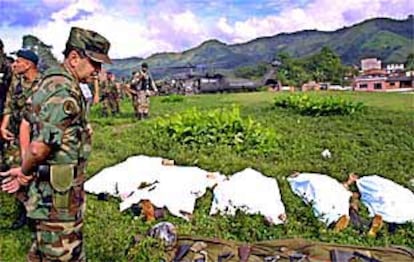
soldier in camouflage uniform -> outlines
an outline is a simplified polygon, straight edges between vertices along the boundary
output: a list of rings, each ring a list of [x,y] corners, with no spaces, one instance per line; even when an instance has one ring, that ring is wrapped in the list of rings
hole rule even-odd
[[[90,138],[91,133],[86,116],[86,103],[79,86],[80,82],[87,82],[95,71],[100,71],[102,63],[110,63],[108,52],[110,44],[104,37],[95,32],[79,28],[73,26],[64,53],[65,58],[62,66],[45,72],[38,89],[33,95],[31,101],[32,112],[27,113],[25,118],[31,125],[33,133],[29,148],[24,157],[21,166],[0,174],[7,177],[1,187],[3,191],[10,193],[17,192],[23,187],[28,186],[27,196],[25,200],[28,217],[34,219],[36,224],[35,240],[27,257],[29,261],[86,261],[83,245],[83,236],[82,231],[86,197],[83,186],[85,177],[86,162],[91,149]]]
[[[38,57],[32,50],[22,50],[17,51],[17,58],[14,64],[14,73],[16,77],[10,86],[7,94],[4,112],[0,130],[2,138],[5,141],[4,146],[4,154],[1,160],[3,165],[9,168],[19,166],[21,163],[21,153],[19,139],[19,131],[26,100],[32,95],[41,77],[37,69]],[[11,227],[13,229],[17,229],[25,225],[26,219],[26,214],[25,209],[22,203],[18,201],[18,217]]]
[[[5,108],[3,113],[3,117],[0,130],[2,138],[7,141],[6,146],[9,153],[5,158],[5,164],[9,167],[20,164],[19,131],[20,124],[22,119],[22,115],[26,100],[32,96],[36,86],[40,80],[41,76],[37,69],[38,57],[32,50],[19,50],[17,53],[17,59],[14,63],[14,68],[15,78],[9,88],[6,98]]]
[[[131,92],[133,96],[133,105],[136,117],[139,119],[147,118],[149,114],[150,101],[149,97],[155,92],[157,92],[157,88],[153,79],[151,75],[148,70],[148,66],[147,63],[142,63],[140,72],[135,73],[131,81]]]
[[[4,48],[2,40],[0,38],[0,123],[2,118],[4,107],[5,102],[8,89],[12,81],[12,65],[8,58],[4,52]],[[0,214],[6,214],[8,215],[16,210],[14,205],[15,201],[13,197],[7,195],[0,192]],[[4,140],[0,138],[0,171],[4,171],[8,168],[2,163],[1,159],[3,159],[4,153],[3,146]],[[0,219],[2,222],[6,219],[1,215]]]
[[[0,38],[0,121],[1,119],[3,114],[4,106],[8,90],[9,87],[12,81],[12,67],[10,63],[7,58],[6,54],[4,52],[4,46],[2,41]],[[3,157],[3,139],[0,139],[0,159],[4,158]],[[7,168],[1,164],[0,165],[0,171],[3,171]]]
[[[114,80],[114,76],[111,72],[107,72],[107,77],[105,81],[102,81],[100,86],[101,88],[103,102],[102,100],[102,115],[106,117],[107,116],[109,115],[108,110],[110,110],[112,114],[113,115],[117,115],[115,114],[119,113],[119,109],[118,92],[116,84]]]

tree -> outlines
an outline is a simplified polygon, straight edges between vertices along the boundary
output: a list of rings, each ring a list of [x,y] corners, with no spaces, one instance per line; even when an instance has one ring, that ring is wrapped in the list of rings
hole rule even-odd
[[[334,51],[327,47],[323,47],[320,52],[316,54],[304,59],[304,65],[309,74],[311,74],[314,80],[318,82],[326,82],[341,83],[343,75],[343,66],[340,58]]]
[[[246,66],[240,67],[235,70],[235,76],[244,78],[255,79],[262,77],[266,72],[267,70],[267,65],[264,63],[259,63],[258,65],[252,66]]]
[[[407,57],[405,64],[406,71],[414,71],[414,53],[410,53]]]
[[[294,59],[287,53],[281,53],[277,56],[281,64],[278,69],[277,74],[277,78],[284,84],[291,86],[301,87],[305,83],[312,79],[311,75],[306,71],[303,65],[303,61],[299,59]]]

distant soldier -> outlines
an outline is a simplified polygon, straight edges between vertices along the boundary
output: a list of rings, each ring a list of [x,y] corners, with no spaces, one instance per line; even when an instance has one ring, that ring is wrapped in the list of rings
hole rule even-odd
[[[120,83],[119,89],[120,99],[122,100],[126,98],[126,88],[128,84],[126,78],[124,77],[122,77]]]
[[[28,186],[27,197],[25,201],[28,216],[35,221],[35,233],[34,242],[27,257],[27,261],[86,261],[83,242],[83,220],[86,204],[86,197],[84,189],[85,174],[87,162],[91,148],[91,132],[86,115],[86,102],[79,87],[79,83],[87,83],[94,73],[101,71],[101,63],[111,63],[108,54],[110,43],[104,37],[93,31],[72,27],[64,53],[64,61],[61,67],[53,68],[47,71],[41,81],[37,90],[31,98],[31,114],[27,114],[25,120],[29,121],[32,128],[32,136],[29,148],[23,158],[21,166],[0,174],[6,178],[1,186],[2,190],[9,193],[18,192],[23,187]]]
[[[119,114],[120,112],[120,105],[122,94],[122,85],[123,85],[121,81],[121,83],[114,80],[115,81],[116,89],[115,98],[116,114]]]
[[[149,116],[149,112],[150,100],[149,98],[153,93],[158,91],[154,81],[149,71],[148,72],[148,67],[147,63],[142,63],[140,72],[135,73],[131,81],[131,92],[133,96],[133,105],[136,117],[140,120]]]
[[[109,115],[108,110],[110,110],[113,116],[120,112],[119,111],[118,90],[116,84],[114,80],[114,76],[111,72],[107,72],[107,76],[105,80],[101,82],[100,87],[102,94],[102,115],[106,117],[107,116]]]

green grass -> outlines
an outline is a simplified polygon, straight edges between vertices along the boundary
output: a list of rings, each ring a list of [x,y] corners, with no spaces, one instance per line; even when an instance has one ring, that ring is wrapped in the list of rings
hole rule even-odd
[[[208,215],[212,191],[198,201],[193,221],[187,222],[170,216],[166,219],[178,226],[180,233],[247,241],[297,237],[330,242],[374,246],[404,245],[414,248],[414,224],[402,225],[393,236],[384,228],[376,239],[372,239],[351,228],[337,235],[327,228],[312,215],[311,209],[292,193],[285,178],[295,171],[303,171],[327,173],[340,180],[345,180],[350,172],[355,172],[361,175],[380,174],[412,189],[409,180],[414,177],[414,95],[408,94],[364,93],[348,92],[344,93],[328,92],[317,94],[340,96],[353,101],[363,102],[367,107],[364,113],[347,116],[333,116],[317,117],[303,116],[289,110],[274,108],[274,96],[286,96],[290,93],[262,93],[189,96],[179,103],[163,103],[161,97],[151,98],[151,119],[142,122],[134,121],[132,107],[128,100],[122,104],[123,115],[115,118],[103,119],[99,117],[99,107],[92,110],[91,119],[94,129],[93,153],[88,167],[89,177],[106,167],[117,163],[135,154],[143,154],[174,159],[178,165],[195,165],[208,170],[231,174],[249,166],[277,179],[280,187],[283,201],[287,209],[288,221],[286,225],[266,226],[261,216],[250,216],[239,214],[235,217],[218,216],[212,217]],[[179,113],[194,107],[205,110],[227,107],[233,104],[239,105],[243,117],[250,117],[278,134],[278,144],[274,154],[266,156],[241,155],[225,147],[214,147],[189,149],[182,145],[175,145],[167,149],[160,147],[155,148],[154,144],[163,142],[149,133],[155,122],[155,118],[174,113]],[[126,261],[124,251],[134,234],[144,233],[154,224],[144,222],[140,219],[134,219],[129,212],[119,213],[118,208],[119,200],[113,199],[107,202],[97,201],[95,196],[89,194],[85,230],[87,255],[90,261]],[[29,232],[27,228],[13,232],[4,230],[0,232],[0,261],[25,261],[25,255],[31,243]],[[320,154],[327,147],[333,154],[331,159],[327,160],[322,159]],[[5,225],[12,220],[7,216],[0,224]]]

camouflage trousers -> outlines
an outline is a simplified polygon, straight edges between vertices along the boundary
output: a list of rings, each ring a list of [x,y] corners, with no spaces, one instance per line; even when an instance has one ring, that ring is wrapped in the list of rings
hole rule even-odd
[[[73,222],[51,222],[43,220],[36,220],[34,239],[35,239],[31,247],[27,256],[27,261],[32,262],[45,262],[54,261],[52,262],[68,261],[75,262],[86,261],[83,244],[83,218]]]
[[[148,114],[149,112],[150,101],[149,96],[146,91],[139,91],[138,94],[133,96],[133,105],[136,116],[138,114]]]
[[[107,93],[104,97],[102,103],[102,110],[104,115],[109,115],[108,109],[109,110],[110,110],[112,114],[118,113],[119,111],[119,100],[116,94],[112,93]]]
[[[10,224],[11,223],[10,219],[15,219],[16,215],[23,210],[24,210],[15,195],[11,195],[6,193],[0,192],[0,218],[2,222]],[[0,171],[5,171],[13,167],[20,166],[21,159],[19,146],[15,143],[11,142],[2,142],[2,148],[0,154]]]
[[[18,142],[16,141],[10,141],[12,142],[6,141],[8,142],[3,142],[1,153],[0,163],[1,167],[2,170],[6,170],[12,167],[20,166],[21,162],[20,147]]]

